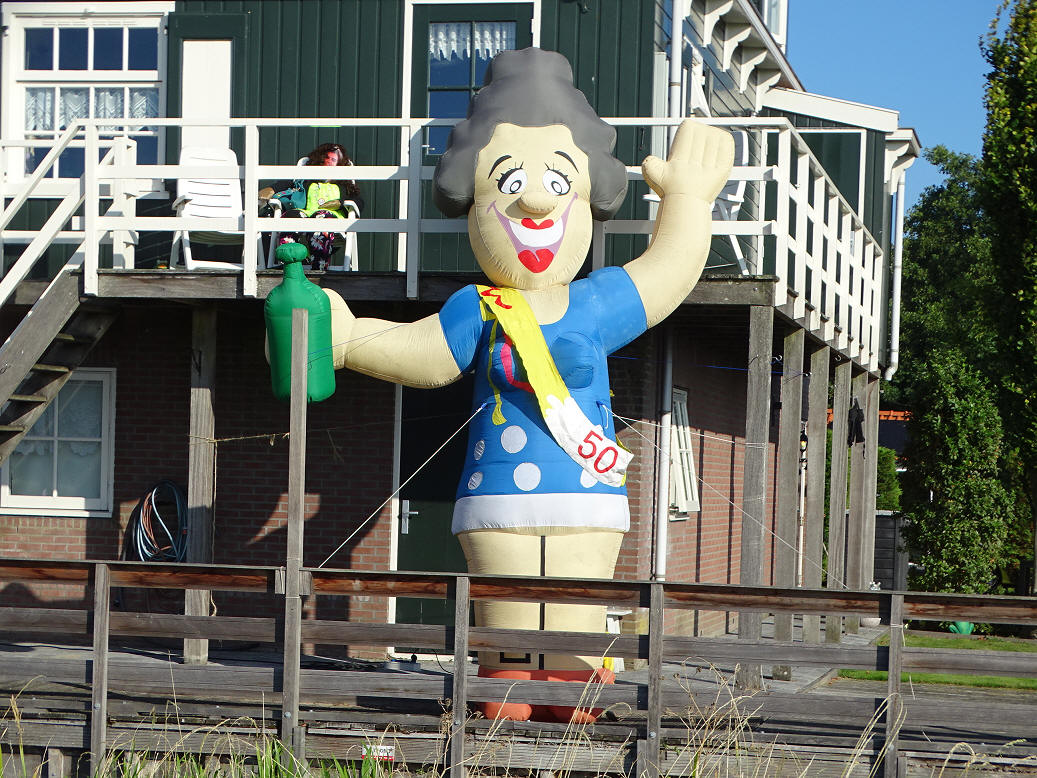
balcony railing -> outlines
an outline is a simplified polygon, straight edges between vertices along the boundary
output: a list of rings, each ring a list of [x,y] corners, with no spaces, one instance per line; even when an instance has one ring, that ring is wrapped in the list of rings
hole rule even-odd
[[[213,179],[238,179],[245,193],[259,192],[261,182],[307,177],[303,166],[266,164],[260,162],[260,133],[289,128],[390,128],[400,132],[396,163],[321,170],[329,178],[399,182],[394,218],[360,218],[346,228],[357,233],[390,233],[398,236],[395,270],[405,274],[408,297],[418,296],[421,235],[467,232],[466,219],[421,218],[421,182],[432,178],[433,166],[421,164],[426,127],[451,125],[457,120],[401,119],[243,119],[205,123],[192,120],[152,118],[123,124],[111,119],[79,121],[59,138],[38,168],[18,183],[3,181],[4,194],[13,198],[0,214],[0,243],[26,243],[26,249],[0,282],[0,304],[4,303],[51,243],[71,243],[78,247],[69,263],[82,266],[86,294],[96,294],[100,243],[111,243],[115,269],[134,269],[134,243],[141,232],[234,231],[242,232],[242,290],[247,297],[257,295],[257,273],[264,265],[257,239],[263,233],[313,230],[311,220],[261,218],[246,196],[244,212],[237,219],[134,215],[134,198],[165,193],[164,180],[194,176]],[[715,208],[712,229],[716,245],[730,246],[742,261],[734,268],[744,274],[777,276],[773,303],[820,337],[872,370],[877,367],[885,301],[882,293],[884,252],[792,125],[782,118],[708,119],[708,123],[741,133],[750,151],[743,164],[736,164],[729,187],[744,201],[734,217]],[[200,169],[172,164],[139,165],[130,132],[145,124],[157,128],[218,127],[243,133],[241,164]],[[63,186],[61,202],[45,225],[35,230],[7,230],[16,212],[32,197],[52,197],[56,186]],[[592,266],[604,266],[606,235],[650,235],[652,219],[616,219],[595,225]],[[81,179],[45,178],[65,149],[84,147],[86,166]],[[618,128],[641,128],[657,140],[654,151],[663,153],[664,130],[678,120],[638,117],[605,119]],[[39,142],[0,140],[0,159],[10,159],[13,151]],[[629,179],[641,180],[640,167],[629,166]],[[103,213],[99,208],[103,200],[111,203]],[[71,218],[82,206],[82,218]]]

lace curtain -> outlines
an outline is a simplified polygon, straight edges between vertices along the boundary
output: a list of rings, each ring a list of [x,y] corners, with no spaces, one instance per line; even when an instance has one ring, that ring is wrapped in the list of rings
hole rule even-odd
[[[501,51],[515,48],[515,22],[459,22],[457,23],[434,23],[429,25],[429,54],[431,59],[449,59],[455,56],[461,59],[471,59],[473,48],[477,58],[488,60]]]
[[[32,87],[26,89],[25,124],[25,132],[53,131],[54,127],[54,88],[38,88]]]
[[[26,89],[25,120],[25,132],[50,132],[63,129],[77,119],[90,117],[89,88],[59,88],[57,114],[55,118],[55,89],[51,87],[31,87]],[[98,87],[94,89],[93,116],[97,118],[140,118],[157,117],[159,110],[159,93],[157,88],[129,88],[128,107],[125,87]]]
[[[49,406],[11,455],[11,474],[10,489],[13,494],[45,496],[53,495],[95,498],[99,496],[102,459],[101,438],[101,405],[103,401],[103,385],[97,381],[71,380],[63,387],[55,404]]]
[[[58,115],[58,130],[64,130],[71,123],[78,119],[89,118],[89,90],[85,88],[62,88],[59,92]]]

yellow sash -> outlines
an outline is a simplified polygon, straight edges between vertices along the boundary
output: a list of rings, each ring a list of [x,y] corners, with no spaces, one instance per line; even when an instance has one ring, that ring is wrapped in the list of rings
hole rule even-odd
[[[491,332],[491,355],[496,338],[497,322],[515,345],[545,421],[554,439],[573,460],[595,479],[612,486],[621,486],[625,481],[625,472],[632,455],[616,442],[605,437],[601,425],[593,425],[575,402],[559,373],[545,341],[542,330],[529,304],[517,289],[476,285],[486,319],[496,319]],[[495,398],[494,424],[504,423],[500,393],[491,380]]]

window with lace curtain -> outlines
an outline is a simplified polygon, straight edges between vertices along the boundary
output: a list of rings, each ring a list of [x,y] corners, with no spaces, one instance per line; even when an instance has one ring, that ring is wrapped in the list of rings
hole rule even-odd
[[[3,464],[0,488],[0,510],[10,513],[28,513],[43,510],[71,515],[109,515],[112,508],[114,411],[114,370],[84,369],[77,370]]]
[[[428,116],[439,118],[464,118],[470,99],[482,85],[490,60],[501,51],[515,48],[517,24],[513,21],[464,21],[460,22],[430,22],[428,28]],[[428,154],[443,154],[450,128],[438,127],[429,129],[428,142]]]
[[[39,142],[23,151],[19,160],[9,159],[12,169],[21,167],[26,174],[35,170],[52,145],[71,123],[83,118],[144,119],[163,115],[164,46],[160,46],[164,13],[114,15],[99,13],[83,16],[20,14],[16,5],[4,16],[14,22],[7,37],[13,44],[5,63],[13,71],[14,81],[7,112],[9,119],[4,135]],[[101,126],[101,138],[126,133],[137,142],[138,160],[145,165],[159,163],[160,129],[144,125],[129,128]],[[66,150],[48,176],[61,178],[80,177],[84,167],[84,149],[80,146]]]

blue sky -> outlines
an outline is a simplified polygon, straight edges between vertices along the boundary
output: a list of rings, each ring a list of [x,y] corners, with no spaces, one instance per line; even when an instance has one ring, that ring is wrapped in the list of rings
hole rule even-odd
[[[979,155],[985,118],[983,101],[986,67],[978,45],[997,9],[1000,0],[789,0],[789,25],[788,58],[807,91],[900,111],[900,126],[915,128],[923,147],[941,144],[955,151]],[[906,203],[913,204],[925,186],[941,183],[942,178],[935,168],[920,158],[907,172]]]

